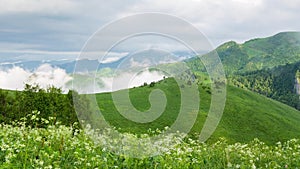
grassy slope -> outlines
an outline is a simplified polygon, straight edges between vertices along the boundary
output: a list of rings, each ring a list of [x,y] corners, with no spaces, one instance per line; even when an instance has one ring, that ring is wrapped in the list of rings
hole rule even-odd
[[[258,138],[263,141],[269,143],[286,140],[290,138],[300,138],[300,128],[299,124],[300,118],[300,112],[288,106],[255,93],[231,86],[228,86],[227,91],[227,97],[225,110],[221,121],[216,131],[210,139],[210,141],[214,141],[221,137],[226,137],[230,142],[234,142],[238,141],[243,142],[248,142],[254,138]],[[149,94],[153,89],[160,88],[166,93],[168,100],[168,104],[163,115],[153,122],[144,124],[136,123],[126,119],[118,113],[112,101],[110,93],[97,94],[97,98],[100,108],[106,119],[112,125],[124,131],[135,133],[142,133],[149,128],[155,129],[158,128],[162,129],[166,125],[171,126],[175,119],[176,119],[180,102],[178,100],[180,97],[179,89],[172,79],[166,79],[168,80],[157,83],[152,89],[148,86],[131,89],[130,94],[131,100],[137,109],[142,111],[147,110],[150,106],[148,99]],[[202,86],[199,86],[200,96],[201,101],[199,114],[197,120],[192,129],[190,134],[199,133],[205,120],[210,104],[210,95],[206,88]]]
[[[228,86],[228,91],[226,105],[224,113],[221,121],[218,128],[214,134],[213,139],[217,138],[219,136],[224,136],[232,141],[236,141],[247,142],[256,137],[268,143],[273,143],[280,140],[286,140],[293,137],[300,138],[300,128],[299,124],[300,118],[300,112],[286,105],[252,92],[241,89],[236,87]]]
[[[164,91],[167,97],[168,101],[165,111],[162,116],[157,119],[153,122],[144,124],[136,123],[126,119],[120,114],[119,114],[112,101],[112,97],[110,93],[97,94],[97,99],[99,104],[100,110],[110,124],[114,126],[119,127],[124,131],[135,133],[142,133],[146,131],[150,128],[154,128],[154,129],[158,128],[163,129],[167,125],[172,124],[176,118],[179,109],[180,103],[180,95],[178,91],[179,89],[175,82],[170,79],[165,80],[167,81],[163,81],[156,84],[155,87],[151,88],[148,86],[130,89],[130,95],[132,103],[138,111],[144,111],[150,108],[150,104],[148,100],[148,97],[151,91],[158,88]]]

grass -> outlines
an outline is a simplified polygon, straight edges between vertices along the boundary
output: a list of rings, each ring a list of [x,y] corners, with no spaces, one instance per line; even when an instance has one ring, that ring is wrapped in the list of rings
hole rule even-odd
[[[158,129],[163,130],[165,126],[169,126],[173,124],[177,117],[180,109],[181,99],[180,89],[176,83],[174,79],[166,79],[157,83],[156,83],[154,87],[144,86],[136,88],[130,89],[129,93],[131,102],[136,109],[143,112],[150,108],[150,104],[148,98],[150,93],[154,90],[159,89],[164,92],[167,100],[167,104],[164,111],[160,117],[153,121],[148,123],[137,123],[132,121],[125,118],[119,113],[114,104],[111,93],[96,94],[96,96],[101,112],[105,118],[111,125],[121,129],[123,131],[134,133],[146,133],[149,128],[154,129]],[[207,94],[204,95],[200,94],[204,104],[200,111],[209,111],[207,106],[210,101],[210,96]],[[207,91],[201,90],[202,93]],[[123,108],[126,109],[126,107]]]
[[[217,141],[220,137],[225,137],[230,143],[239,142],[248,142],[256,138],[260,139],[268,144],[273,144],[278,141],[285,141],[289,139],[300,137],[300,126],[298,125],[300,120],[300,112],[288,106],[258,94],[252,92],[228,85],[227,88],[227,97],[225,109],[221,120],[216,130],[212,136],[208,141],[213,142]],[[150,104],[148,100],[149,94],[153,89],[161,89],[165,94],[168,100],[166,108],[162,115],[157,119],[149,123],[137,123],[124,118],[117,110],[112,100],[111,93],[97,94],[96,96],[100,109],[106,120],[113,126],[124,132],[136,133],[146,133],[149,128],[163,130],[165,126],[171,126],[177,117],[180,104],[180,94],[179,89],[174,80],[170,79],[165,79],[167,80],[156,83],[154,87],[145,86],[137,88],[130,89],[130,99],[135,108],[141,111],[144,111],[150,108]],[[199,85],[200,107],[196,121],[189,134],[193,137],[197,137],[201,131],[203,125],[206,119],[210,104],[210,96],[209,87],[205,85]]]
[[[299,130],[300,130],[299,122],[300,118],[300,112],[295,109],[290,107],[286,105],[263,96],[252,92],[241,89],[236,87],[228,86],[227,100],[224,113],[221,121],[213,137],[217,139],[219,135],[227,138],[232,141],[247,142],[254,138],[258,138],[263,141],[267,143],[274,143],[278,141],[285,141],[292,138],[299,138],[300,134]]]

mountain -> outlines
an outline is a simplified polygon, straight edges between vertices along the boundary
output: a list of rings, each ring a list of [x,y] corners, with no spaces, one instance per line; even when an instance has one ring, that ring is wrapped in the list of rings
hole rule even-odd
[[[227,88],[227,96],[225,109],[221,120],[216,130],[212,136],[208,141],[214,142],[220,137],[225,137],[231,142],[248,142],[254,138],[258,138],[267,143],[273,143],[293,138],[300,138],[300,128],[299,124],[300,116],[300,112],[286,105],[263,96],[252,92],[228,85]],[[146,86],[130,89],[130,100],[137,110],[145,111],[151,107],[148,98],[150,92],[156,89],[161,89],[165,94],[168,101],[164,113],[157,119],[148,123],[137,123],[123,117],[118,111],[112,98],[112,93],[105,93],[97,94],[96,96],[101,112],[109,124],[118,128],[122,131],[134,133],[142,133],[147,132],[148,128],[154,129],[158,128],[162,129],[166,126],[171,126],[177,117],[180,105],[180,95],[179,88],[174,80],[166,79],[156,83],[153,87]],[[199,88],[201,102],[200,103],[200,109],[195,123],[190,133],[191,137],[200,132],[206,118],[210,105],[210,100],[211,94],[208,86],[201,84]],[[122,108],[127,109],[127,107]]]
[[[264,38],[258,38],[247,41],[243,44],[239,44],[233,41],[228,42],[221,45],[216,49],[221,60],[229,82],[235,86],[253,91],[289,105],[299,110],[300,110],[300,102],[299,97],[300,91],[300,73],[298,74],[299,78],[296,78],[296,74],[300,69],[300,32],[282,32],[273,36]],[[186,61],[189,66],[196,72],[205,72],[205,69],[203,65],[200,61],[200,59],[193,58]],[[203,56],[210,56],[211,52]]]
[[[273,36],[264,38],[258,38],[247,41],[243,44],[239,44],[233,41],[228,42],[223,44],[219,46],[216,50],[223,64],[226,73],[230,75],[236,73],[247,72],[271,68],[281,65],[290,64],[300,61],[300,32],[282,32]],[[194,58],[186,61],[191,65],[193,69],[198,70],[203,70],[204,66],[196,66],[202,64],[196,59]],[[209,53],[205,55],[211,55]]]
[[[77,60],[75,58],[65,57],[61,57],[65,59],[54,58],[42,56],[40,58],[36,57],[35,58],[25,57],[0,58],[0,70],[7,70],[12,68],[16,66],[32,72],[42,65],[44,64],[48,64],[54,67],[57,67],[65,70],[67,73],[72,74],[76,65],[76,71],[79,72],[93,71],[97,69],[108,68],[114,69],[118,68],[127,60],[127,61],[133,57],[134,61],[139,63],[142,59],[144,61],[146,60],[153,64],[153,63],[157,64],[166,63],[171,63],[175,61],[180,61],[194,56],[193,53],[186,51],[177,51],[171,54],[165,51],[157,49],[148,49],[141,52],[126,55],[126,56],[118,58],[110,61],[111,58],[115,59],[113,56],[105,58],[109,60],[105,60],[100,63],[98,59],[86,59],[88,58]],[[124,68],[128,65],[123,65]]]
[[[74,70],[76,65],[76,72],[87,71],[93,71],[99,69],[107,68],[114,69],[120,69],[124,68],[127,69],[131,67],[134,67],[133,64],[137,65],[140,64],[144,66],[148,65],[151,66],[166,63],[170,63],[183,60],[192,57],[192,53],[182,51],[178,51],[173,54],[168,53],[168,52],[157,49],[147,49],[149,50],[144,50],[136,53],[130,54],[127,55],[115,61],[109,62],[101,62],[101,63],[97,60],[83,59],[65,63],[55,65],[65,70],[69,73],[73,73]]]

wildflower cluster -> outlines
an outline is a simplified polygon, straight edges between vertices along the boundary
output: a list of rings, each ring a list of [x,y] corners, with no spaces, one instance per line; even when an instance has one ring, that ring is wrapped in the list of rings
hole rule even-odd
[[[142,147],[150,147],[150,149],[161,150],[161,153],[153,156],[145,156],[142,158],[134,158],[129,154],[123,153],[130,147],[136,144],[136,135],[126,133],[122,135],[122,139],[111,139],[112,130],[105,130],[101,135],[97,135],[99,141],[95,143],[95,139],[90,137],[92,131],[88,131],[84,132],[76,127],[72,126],[68,127],[63,125],[52,124],[51,119],[47,120],[42,120],[49,125],[45,128],[41,128],[28,126],[21,122],[9,125],[7,124],[0,124],[0,137],[2,141],[0,143],[0,168],[99,168],[296,168],[300,166],[300,140],[293,139],[283,143],[279,142],[272,146],[267,145],[257,139],[255,139],[247,144],[242,143],[228,144],[224,138],[212,144],[207,144],[188,138],[183,141],[177,134],[172,134],[164,140],[151,147],[148,142],[138,142],[138,148],[151,154],[152,150],[148,150]],[[29,119],[36,120],[38,114],[36,111]],[[172,147],[168,147],[168,143],[177,143]],[[150,136],[146,134],[139,137],[146,138]],[[128,145],[129,147],[120,147],[120,145]],[[134,148],[131,153],[137,152]]]

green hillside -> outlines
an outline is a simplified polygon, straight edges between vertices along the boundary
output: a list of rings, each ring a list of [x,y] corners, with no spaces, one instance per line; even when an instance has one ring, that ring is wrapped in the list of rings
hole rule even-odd
[[[300,61],[300,32],[282,32],[270,37],[264,38],[259,38],[250,40],[242,44],[239,44],[233,41],[228,42],[223,44],[216,49],[221,60],[223,64],[225,70],[227,74],[231,74],[239,72],[246,72],[264,69],[268,68],[272,68],[280,65],[284,65],[288,63],[294,63]],[[191,66],[195,70],[202,70],[203,66],[198,67],[202,64],[196,59],[194,58],[187,61]],[[211,55],[209,53],[205,55]]]
[[[278,66],[274,68],[270,69],[266,69],[260,70],[244,73],[238,73],[228,78],[231,83],[236,86],[243,88],[259,93],[276,100],[289,105],[299,110],[300,108],[299,96],[296,92],[296,80],[299,80],[300,61],[292,64],[287,64],[283,66]]]
[[[292,138],[300,138],[300,128],[299,124],[300,118],[300,112],[286,105],[255,93],[235,87],[229,86],[227,88],[227,97],[225,109],[222,119],[217,129],[209,141],[215,142],[220,137],[225,137],[231,142],[247,142],[256,138],[268,143],[272,143],[285,140]],[[155,89],[160,89],[165,92],[168,102],[164,113],[159,118],[152,122],[143,124],[133,122],[124,118],[120,115],[115,107],[110,93],[97,94],[98,103],[105,118],[111,125],[116,127],[123,131],[134,133],[146,133],[149,128],[156,129],[156,128],[163,129],[163,127],[172,125],[177,116],[180,102],[178,100],[180,97],[179,88],[172,79],[168,79],[157,83],[152,87],[146,86],[130,89],[130,97],[133,104],[137,109],[143,111],[147,110],[150,106],[148,99],[149,93]],[[199,86],[200,96],[200,108],[197,120],[190,133],[192,137],[196,136],[200,131],[207,115],[210,104],[210,93],[209,86]]]
[[[222,119],[213,135],[208,141],[213,143],[221,137],[226,137],[231,143],[238,142],[248,142],[254,138],[258,138],[267,143],[272,143],[293,138],[300,138],[300,126],[298,125],[300,120],[300,112],[286,105],[250,91],[228,85],[227,88],[227,97],[226,104]],[[167,104],[162,115],[157,119],[148,123],[137,123],[123,117],[116,108],[112,99],[112,93],[107,93],[95,94],[101,111],[106,119],[109,123],[124,132],[137,133],[148,133],[149,128],[163,130],[165,126],[171,126],[176,119],[180,109],[180,99],[181,95],[179,91],[181,87],[190,88],[189,84],[179,87],[171,77],[155,84],[129,89],[132,103],[137,110],[144,111],[150,108],[150,104],[148,100],[149,94],[156,89],[160,89],[165,93],[167,100]],[[71,103],[70,93],[67,95],[57,94],[56,89],[47,94],[44,90],[40,90],[35,94],[30,93],[31,89],[24,92],[7,92],[9,96],[5,96],[5,91],[0,92],[1,100],[0,108],[1,114],[1,122],[9,123],[9,121],[17,120],[28,115],[34,110],[38,110],[42,118],[54,117],[67,126],[77,121],[74,110],[69,107]],[[198,137],[201,130],[206,119],[210,104],[211,90],[208,81],[204,83],[199,83],[200,103],[200,109],[195,123],[190,133],[190,137]],[[80,115],[86,117],[89,112],[87,109],[89,104],[84,100],[79,102],[85,113]],[[188,116],[198,112],[186,112],[187,117]],[[42,127],[43,125],[37,124],[33,124]],[[27,124],[32,124],[30,120]],[[129,107],[123,107],[124,110]],[[204,74],[202,78],[205,79]]]
[[[264,38],[258,38],[247,41],[243,44],[239,44],[233,41],[228,42],[221,45],[216,49],[221,60],[228,79],[231,85],[250,90],[276,100],[300,110],[299,96],[296,92],[295,88],[296,76],[296,72],[300,70],[300,32],[282,32],[273,36]],[[189,66],[196,72],[205,72],[205,68],[198,58],[192,58],[186,61]],[[209,57],[210,53],[203,56]]]
[[[212,139],[216,138],[219,136],[225,136],[233,141],[237,141],[246,142],[256,137],[269,143],[271,142],[275,142],[279,140],[285,140],[292,137],[299,138],[300,136],[299,130],[300,130],[299,122],[300,118],[300,112],[286,105],[268,98],[252,92],[241,89],[236,87],[228,86],[227,100],[224,113],[221,121],[218,128],[214,134]]]

